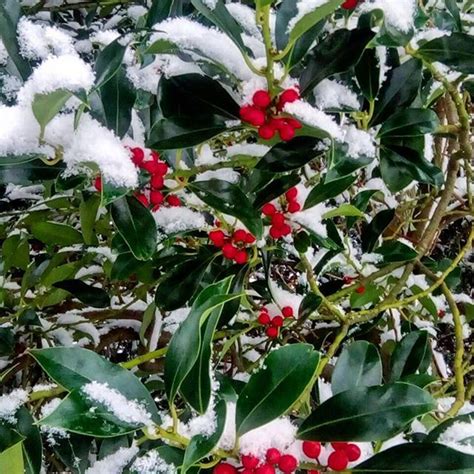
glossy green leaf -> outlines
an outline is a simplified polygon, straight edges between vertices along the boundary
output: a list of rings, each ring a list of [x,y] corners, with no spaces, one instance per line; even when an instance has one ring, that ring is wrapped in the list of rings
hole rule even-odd
[[[327,77],[347,71],[357,63],[361,57],[367,45],[375,34],[368,28],[350,30],[340,29],[331,34],[318,44],[314,49],[306,67],[301,76],[300,83],[301,95],[306,95],[311,92],[317,84]]]
[[[364,252],[370,252],[373,250],[379,239],[379,238],[384,231],[391,223],[395,215],[395,211],[392,209],[383,210],[376,214],[370,223],[365,225],[362,231],[361,237],[362,239],[362,248]]]
[[[28,185],[32,183],[42,182],[56,179],[60,173],[64,170],[64,163],[59,163],[56,165],[51,165],[45,164],[42,160],[38,159],[30,160],[29,158],[25,163],[25,158],[19,155],[18,159],[18,163],[0,166],[0,184],[9,184]]]
[[[474,472],[474,456],[462,453],[444,445],[432,443],[408,443],[395,446],[379,453],[355,467],[351,469],[351,472],[358,473],[373,473],[380,474],[384,473],[399,474],[405,473],[416,474],[468,474]]]
[[[127,252],[119,254],[113,263],[112,268],[110,274],[110,278],[116,280],[125,280],[131,275],[135,273],[143,266],[143,262],[135,258],[131,252]]]
[[[363,387],[376,386],[382,384],[382,364],[380,356],[376,346],[365,341],[356,341],[345,347],[338,359],[332,375],[331,386],[333,395],[358,387]]]
[[[110,297],[104,289],[88,285],[81,280],[73,279],[67,279],[54,283],[53,286],[64,290],[70,293],[86,305],[99,308],[105,308],[110,306]]]
[[[429,109],[420,109],[409,108],[399,111],[394,114],[383,123],[378,134],[380,136],[405,137],[417,136],[429,133],[433,133],[439,125],[439,119],[435,112]]]
[[[71,98],[72,94],[69,90],[58,89],[52,92],[41,94],[35,94],[31,107],[34,115],[40,126],[41,132],[41,136],[43,136],[47,124],[59,113],[66,103]]]
[[[358,209],[363,212],[365,212],[372,197],[378,190],[365,190],[360,192],[351,199],[351,204]],[[356,217],[349,217],[346,222],[349,229],[353,226],[357,219]]]
[[[15,416],[17,420],[16,429],[24,438],[22,445],[25,468],[25,472],[28,474],[40,474],[42,469],[42,461],[43,449],[41,435],[33,417],[28,409],[24,405],[16,412]]]
[[[292,140],[288,142],[283,142],[276,145],[269,150],[259,161],[256,166],[256,169],[278,173],[290,171],[301,168],[323,152],[316,147],[322,142],[316,138],[302,136],[296,137]]]
[[[311,345],[305,344],[290,344],[273,351],[266,357],[263,367],[251,376],[249,381],[239,396],[236,411],[236,427],[238,436],[267,423],[286,413],[294,404],[308,387],[319,362],[319,353],[314,351]]]
[[[405,62],[399,66],[392,69],[388,72],[388,76],[382,86],[375,103],[375,108],[371,123],[372,126],[382,123],[400,108],[406,107],[412,103],[418,92],[421,83],[422,75],[422,63],[418,59],[412,58]]]
[[[324,219],[329,219],[335,217],[341,216],[350,217],[356,217],[363,218],[365,214],[354,206],[349,204],[343,204],[338,207],[330,211],[326,212],[323,216]]]
[[[368,48],[363,53],[359,61],[355,67],[355,70],[357,81],[363,94],[367,100],[374,100],[377,96],[380,85],[380,65],[376,50],[375,48]]]
[[[136,400],[146,408],[156,423],[160,420],[155,403],[149,392],[137,377],[129,371],[111,362],[92,351],[76,347],[57,347],[30,351],[32,355],[45,371],[56,383],[70,391],[79,390],[86,384],[95,381],[106,384],[111,388],[118,391],[129,400]]]
[[[398,383],[381,386],[365,387],[357,387],[338,394],[329,399],[316,408],[310,416],[304,420],[299,429],[298,434],[299,439],[325,441],[376,441],[388,439],[400,432],[414,419],[429,412],[434,409],[436,405],[434,399],[425,391],[415,386],[399,382]]]
[[[365,286],[365,291],[361,293],[356,292],[358,291],[353,291],[350,296],[350,304],[352,309],[361,308],[368,304],[373,304],[377,303],[384,292],[383,288],[374,284],[370,283]]]
[[[21,441],[11,446],[6,450],[0,453],[0,472],[4,473],[13,474],[24,474],[24,465],[22,447],[22,443]]]
[[[146,49],[145,54],[166,54],[177,53],[179,52],[179,48],[176,44],[169,40],[163,39],[159,39],[154,42]],[[161,1],[157,0],[157,3]]]
[[[23,440],[23,436],[21,435],[15,430],[10,426],[4,423],[0,423],[0,454]]]
[[[356,180],[356,176],[349,175],[339,179],[332,181],[329,183],[321,182],[313,188],[307,197],[304,205],[304,209],[310,208],[324,201],[326,201],[337,196],[343,192],[353,184]]]
[[[372,252],[382,255],[384,263],[398,262],[411,261],[418,257],[418,253],[413,248],[401,242],[393,240],[390,240],[383,243],[380,247],[377,248]]]
[[[154,25],[164,20],[169,17],[174,0],[153,0],[147,15],[146,26],[150,28]]]
[[[406,375],[425,372],[428,368],[431,362],[432,355],[428,332],[426,331],[413,331],[406,335],[397,345],[392,355],[391,362],[391,367],[390,380],[395,381]]]
[[[95,65],[95,73],[96,77],[95,84],[97,88],[99,88],[112,78],[118,71],[122,63],[127,46],[120,43],[124,39],[119,37],[106,46],[99,54],[97,57]]]
[[[94,227],[96,220],[98,211],[100,204],[100,198],[98,194],[85,195],[83,194],[79,209],[79,213],[81,225],[81,229],[84,241],[87,245],[97,245],[97,238],[94,231]]]
[[[217,179],[210,179],[212,180],[195,182],[187,187],[207,204],[217,210],[233,216],[239,219],[257,238],[261,237],[263,230],[262,221],[260,215],[248,198],[238,186],[229,182]]]
[[[472,35],[464,33],[454,32],[449,35],[439,37],[425,43],[418,49],[417,53],[424,59],[430,62],[440,62],[457,71],[467,74],[474,74],[474,39]]]
[[[156,223],[149,210],[145,207],[134,197],[124,197],[114,201],[111,205],[111,215],[119,233],[126,242],[134,256],[139,260],[148,260],[155,253],[157,242],[157,238]]]
[[[224,429],[226,418],[226,403],[224,400],[220,400],[217,404],[215,408],[216,424],[216,428],[210,436],[196,435],[192,437],[189,444],[186,449],[184,456],[183,465],[181,471],[184,474],[188,471],[190,467],[194,465],[207,456],[216,446],[220,439]]]
[[[69,225],[55,222],[44,221],[34,223],[31,227],[32,234],[39,240],[50,245],[61,245],[66,246],[83,243],[83,239],[81,233],[77,230]]]

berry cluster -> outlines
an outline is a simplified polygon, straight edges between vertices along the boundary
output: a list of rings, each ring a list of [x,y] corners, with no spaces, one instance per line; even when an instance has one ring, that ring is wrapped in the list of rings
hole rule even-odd
[[[298,189],[294,187],[285,192],[286,202],[287,202],[285,211],[278,211],[275,205],[271,203],[266,203],[262,208],[262,212],[265,216],[269,217],[271,221],[271,225],[269,233],[272,238],[276,240],[290,234],[292,230],[290,225],[286,221],[285,212],[290,213],[295,213],[301,211],[301,206],[297,201]]]
[[[277,315],[272,318],[269,314],[268,309],[265,307],[262,308],[258,317],[258,322],[263,325],[268,327],[266,329],[266,334],[269,338],[274,339],[278,337],[280,328],[283,326],[284,320],[286,318],[292,318],[294,315],[293,308],[289,306],[282,307],[282,315]]]
[[[248,260],[248,254],[246,248],[246,246],[254,243],[256,239],[251,233],[246,231],[243,229],[239,229],[233,232],[231,236],[227,235],[222,229],[216,229],[209,232],[208,236],[214,246],[222,249],[222,253],[225,258],[234,261],[238,264],[245,264]]]
[[[283,91],[275,102],[268,91],[264,90],[259,90],[254,93],[252,100],[253,104],[241,107],[240,114],[242,121],[246,122],[258,128],[258,134],[262,139],[269,140],[273,138],[277,131],[282,141],[289,141],[295,136],[295,130],[302,127],[301,123],[297,120],[290,117],[278,116],[285,104],[293,102],[299,99],[299,93],[294,89],[287,89]]]
[[[240,471],[240,474],[275,474],[277,467],[283,474],[291,474],[297,470],[298,462],[296,458],[289,454],[281,454],[279,450],[275,448],[269,448],[266,453],[265,462],[261,462],[258,458],[252,455],[245,455],[241,456],[242,470],[239,470],[231,464],[223,462],[217,465],[213,470],[213,474],[236,474]]]
[[[341,442],[333,442],[331,445],[333,450],[328,457],[327,466],[334,471],[340,471],[345,470],[350,462],[358,460],[361,455],[361,451],[357,444]],[[317,460],[320,456],[322,449],[321,443],[316,441],[304,441],[302,447],[304,454],[309,458]],[[316,474],[318,471],[310,471],[312,474]]]

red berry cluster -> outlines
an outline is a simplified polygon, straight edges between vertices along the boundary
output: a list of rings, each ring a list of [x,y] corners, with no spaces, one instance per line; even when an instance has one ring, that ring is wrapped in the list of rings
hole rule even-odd
[[[358,4],[360,0],[347,0],[340,6],[344,9],[349,10],[355,9]]]
[[[251,233],[241,229],[234,231],[232,235],[228,236],[225,232],[219,229],[217,229],[209,232],[208,236],[214,246],[222,249],[222,253],[225,258],[234,261],[238,264],[245,264],[248,260],[248,254],[245,247],[254,243],[256,239]]]
[[[358,460],[360,458],[361,452],[360,448],[356,444],[341,442],[334,442],[330,444],[334,450],[328,457],[328,467],[335,471],[340,471],[345,470],[350,462]],[[304,441],[302,447],[304,454],[308,457],[314,459],[318,459],[322,449],[321,443],[316,441]]]
[[[290,225],[286,221],[285,212],[290,213],[295,213],[301,211],[301,206],[297,201],[298,190],[295,186],[286,192],[285,195],[287,203],[286,208],[284,212],[279,212],[274,204],[270,203],[266,203],[262,208],[262,212],[265,216],[269,217],[271,221],[270,234],[271,237],[276,240],[290,234],[292,230]]]
[[[262,139],[269,140],[273,138],[277,131],[282,141],[289,141],[295,136],[295,130],[302,127],[301,123],[296,119],[277,115],[283,108],[285,104],[293,102],[299,99],[299,93],[294,89],[286,89],[280,95],[275,103],[268,91],[264,90],[259,90],[254,93],[252,100],[253,104],[241,107],[240,114],[242,121],[246,122],[258,128],[259,135]]]
[[[289,306],[282,307],[282,315],[277,315],[272,318],[269,314],[267,308],[265,307],[262,308],[258,317],[258,322],[263,325],[267,327],[265,332],[267,336],[272,339],[277,338],[279,334],[279,329],[283,326],[284,318],[292,318],[294,315],[293,308]]]
[[[237,468],[228,463],[222,462],[215,467],[212,474],[236,474],[240,471],[240,474],[276,474],[276,466],[283,474],[291,474],[297,470],[298,462],[296,458],[289,454],[281,454],[279,450],[275,448],[269,448],[266,453],[265,462],[261,462],[258,458],[252,455],[245,455],[241,456],[242,470],[239,471]]]

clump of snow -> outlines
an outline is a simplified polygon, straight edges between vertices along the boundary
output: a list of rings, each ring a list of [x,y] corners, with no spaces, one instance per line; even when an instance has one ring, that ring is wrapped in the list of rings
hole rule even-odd
[[[33,23],[25,17],[22,17],[18,24],[18,41],[20,48],[20,52],[23,57],[33,60],[41,59],[45,59],[52,54],[59,56],[64,55],[75,55],[75,50],[72,39],[69,35],[55,27],[38,24]]]
[[[174,233],[207,228],[208,226],[202,214],[186,207],[161,207],[155,212],[153,214],[158,227],[162,229],[167,234],[172,234]]]
[[[171,334],[175,333],[181,323],[186,319],[190,312],[190,308],[180,308],[171,312],[170,312],[168,316],[164,319],[164,325],[163,330]]]
[[[414,19],[416,12],[417,4],[416,0],[399,0],[395,1],[391,0],[369,0],[360,5],[361,12],[365,12],[379,9],[383,11],[386,24],[404,33],[407,33],[414,28]]]
[[[294,316],[297,317],[299,307],[304,296],[294,293],[292,293],[280,287],[275,281],[270,278],[268,282],[269,289],[273,299],[280,309],[287,306],[292,307]],[[277,313],[280,314],[280,312]]]
[[[17,96],[18,91],[19,91],[23,84],[21,80],[18,77],[10,75],[4,75],[0,77],[2,81],[1,91],[5,96],[8,100],[13,101]]]
[[[292,103],[286,104],[284,108],[285,112],[292,115],[306,124],[322,130],[328,134],[333,138],[343,140],[343,134],[340,128],[334,120],[334,119],[320,110],[312,106],[308,103],[302,100],[299,100]]]
[[[218,0],[203,0],[203,2],[208,8],[212,10],[216,8]]]
[[[474,455],[474,444],[472,443],[461,442],[464,440],[474,439],[474,412],[471,419],[471,422],[455,422],[444,431],[440,435],[437,440],[440,443],[448,446],[458,451],[465,452],[463,453]]]
[[[0,38],[0,65],[5,65],[7,62],[9,56],[7,51],[2,40]]]
[[[246,5],[239,3],[226,3],[226,8],[233,17],[242,27],[246,31],[253,37],[261,39],[262,35],[257,25],[255,15],[255,11],[251,8]]]
[[[0,396],[0,420],[6,421],[10,423],[16,423],[15,415],[16,411],[27,401],[28,397],[28,391],[21,389],[16,389],[8,394]]]
[[[350,90],[347,86],[336,81],[325,79],[316,86],[313,92],[314,93],[316,106],[322,109],[339,109],[344,108],[359,109],[359,102],[355,93]]]
[[[303,17],[329,2],[329,0],[299,0],[296,5],[297,9],[297,14],[289,21],[288,25],[287,32],[290,33],[296,25]]]
[[[375,157],[376,153],[376,147],[372,135],[365,131],[359,129],[353,125],[343,127],[344,137],[344,142],[348,145],[347,154],[352,157],[355,158],[362,156]]]
[[[134,6],[130,6],[127,10],[127,13],[128,17],[135,21],[136,21],[141,17],[147,14],[148,10],[144,7],[140,5],[132,5]]]
[[[246,155],[250,156],[259,157],[263,156],[269,151],[270,147],[262,144],[250,144],[243,143],[239,144],[230,145],[227,149],[227,155],[229,158],[234,156],[241,155]]]
[[[324,215],[329,209],[324,203],[320,203],[310,208],[294,213],[291,217],[292,221],[296,222],[301,225],[312,231],[323,238],[327,237],[327,231],[326,227],[322,222],[324,219]]]
[[[42,200],[42,194],[44,191],[44,185],[36,185],[26,186],[16,185],[12,183],[8,183],[5,192],[5,198],[10,201],[19,200]]]
[[[129,400],[123,395],[115,389],[111,388],[105,383],[101,383],[94,381],[83,386],[81,390],[92,402],[104,405],[115,417],[122,421],[130,424],[147,426],[152,424],[151,416],[143,405],[136,400]]]
[[[112,454],[99,461],[97,461],[84,472],[87,474],[121,474],[123,470],[131,461],[135,457],[139,450],[137,446],[133,446],[129,448],[122,447]]]
[[[150,450],[144,455],[136,459],[133,463],[131,467],[131,472],[135,472],[138,474],[173,474],[177,473],[176,467],[165,462],[159,455],[158,451],[154,450]]]

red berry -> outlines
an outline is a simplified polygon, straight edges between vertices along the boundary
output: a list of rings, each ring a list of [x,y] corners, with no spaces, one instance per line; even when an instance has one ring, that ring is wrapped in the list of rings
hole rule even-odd
[[[298,194],[298,189],[295,187],[291,188],[285,193],[285,195],[286,199],[289,201],[294,201],[296,198]]]
[[[245,243],[250,244],[254,243],[256,239],[254,235],[248,232],[247,231],[245,239]]]
[[[285,119],[287,124],[294,129],[301,129],[302,127],[302,125],[300,121],[291,117],[289,117]]]
[[[354,278],[346,275],[346,276],[343,277],[343,281],[345,285],[351,284],[354,280]]]
[[[157,175],[159,174],[155,174],[153,175],[152,176],[150,182],[151,187],[158,190],[163,188],[164,186],[164,181],[163,176]]]
[[[302,449],[305,455],[310,458],[317,459],[319,456],[321,452],[321,443],[316,441],[304,441],[302,445]]]
[[[103,185],[101,176],[97,176],[94,180],[93,184],[95,188],[98,192],[101,192],[102,190]]]
[[[282,236],[281,229],[275,226],[271,226],[269,233],[272,238],[276,240],[281,238]]]
[[[351,462],[355,461],[359,459],[361,455],[361,451],[359,447],[355,444],[351,443],[349,443],[344,450],[347,456],[349,461]]]
[[[226,236],[223,231],[219,230],[214,230],[210,232],[209,233],[209,238],[213,243],[216,247],[221,247],[223,246],[225,242]]]
[[[164,199],[164,198],[163,194],[159,191],[151,191],[150,194],[150,200],[151,204],[155,205],[159,205],[163,203]]]
[[[252,106],[245,106],[240,109],[240,116],[243,121],[250,123],[255,126],[262,126],[265,122],[265,115],[263,111],[256,107]]]
[[[230,243],[227,243],[223,245],[222,249],[224,257],[228,259],[234,259],[238,251],[237,247],[236,247]]]
[[[328,460],[328,467],[336,471],[340,471],[345,470],[349,462],[347,454],[342,450],[336,450],[329,455]]]
[[[255,474],[275,474],[275,468],[269,464],[264,464],[253,471],[254,473]]]
[[[160,158],[160,157],[159,153],[153,150],[151,150],[151,156],[154,161],[158,161]]]
[[[241,462],[243,467],[249,469],[254,469],[258,466],[260,462],[258,458],[252,455],[243,455],[241,458]]]
[[[284,236],[291,234],[291,227],[287,224],[283,224],[285,225],[281,226],[280,231],[281,235]]]
[[[271,448],[267,450],[266,455],[266,461],[271,464],[276,464],[280,461],[281,454],[279,450],[275,448]]]
[[[298,202],[294,201],[293,201],[288,204],[288,212],[293,213],[299,212],[301,210],[301,206]]]
[[[265,125],[260,126],[258,132],[259,135],[262,139],[269,140],[273,138],[275,134],[275,129],[266,123]]]
[[[237,251],[234,257],[234,261],[238,264],[243,264],[247,263],[248,259],[248,255],[246,251],[247,250],[242,249]]]
[[[271,322],[272,326],[277,327],[282,327],[283,325],[283,320],[282,316],[276,316],[274,317],[273,317]]]
[[[237,229],[233,234],[233,240],[236,242],[240,242],[244,243],[246,241],[247,233],[244,229]]]
[[[278,130],[282,127],[284,127],[286,123],[286,119],[280,118],[271,118],[268,123],[270,126],[277,130]]]
[[[266,329],[266,333],[269,338],[273,339],[278,337],[278,328],[271,326]]]
[[[278,108],[282,109],[286,103],[290,103],[295,101],[299,99],[299,93],[294,89],[287,89],[281,94],[279,99]]]
[[[143,161],[140,166],[141,166],[141,168],[146,170],[147,171],[152,175],[156,174],[160,174],[157,171],[159,167],[157,162],[152,160],[147,160],[149,161]]]
[[[240,470],[240,474],[254,474],[255,470],[253,469],[246,469],[246,468],[241,471]]]
[[[350,10],[355,8],[357,5],[359,0],[347,0],[340,6],[344,9]]]
[[[283,213],[279,212],[278,212],[272,215],[272,217],[271,222],[272,220],[272,225],[279,227],[283,226],[285,223],[285,217]]]
[[[313,469],[309,470],[308,469],[307,474],[320,474],[320,471],[318,470],[311,470]]]
[[[279,461],[278,466],[281,471],[285,474],[289,474],[295,471],[298,465],[297,459],[294,456],[286,454],[287,455],[282,455]]]
[[[155,173],[161,176],[165,176],[168,172],[168,166],[165,162],[161,161],[155,161],[156,165],[156,169]]]
[[[270,203],[266,203],[262,208],[262,213],[266,216],[270,216],[274,215],[277,211],[276,207],[272,204]]]
[[[365,293],[366,289],[365,286],[362,285],[360,286],[355,290],[358,294],[362,294]]]
[[[181,201],[179,197],[175,195],[167,195],[166,200],[168,204],[172,207],[179,207],[182,205]]]
[[[267,90],[259,90],[254,93],[252,101],[255,106],[263,108],[267,108],[271,103],[271,97]]]
[[[342,450],[344,451],[347,447],[348,443],[344,442],[332,442],[331,445],[332,446],[334,450]]]
[[[282,313],[285,318],[288,318],[293,317],[294,313],[293,308],[289,306],[286,306],[282,308]]]
[[[248,121],[249,118],[252,114],[253,109],[254,111],[254,107],[249,105],[246,105],[241,107],[239,113],[241,120],[246,121]]]
[[[446,311],[441,309],[437,311],[439,312],[437,313],[439,318],[443,318],[446,314]]]
[[[136,196],[136,197],[141,203],[143,205],[146,207],[148,207],[150,203],[149,203],[148,199],[145,194],[141,193],[137,193]]]
[[[144,159],[145,155],[143,149],[142,149],[138,147],[134,147],[136,148],[131,148],[130,151],[132,155],[131,159],[135,165],[140,166],[142,163]]]
[[[280,128],[279,131],[279,135],[282,141],[288,141],[292,139],[295,135],[295,129],[288,125],[284,125],[286,126]]]
[[[213,474],[235,474],[239,471],[233,466],[227,463],[222,463],[222,462],[216,466],[213,470]]]
[[[262,312],[259,314],[258,321],[259,323],[263,325],[268,325],[271,321],[271,319],[268,313],[264,312]]]

